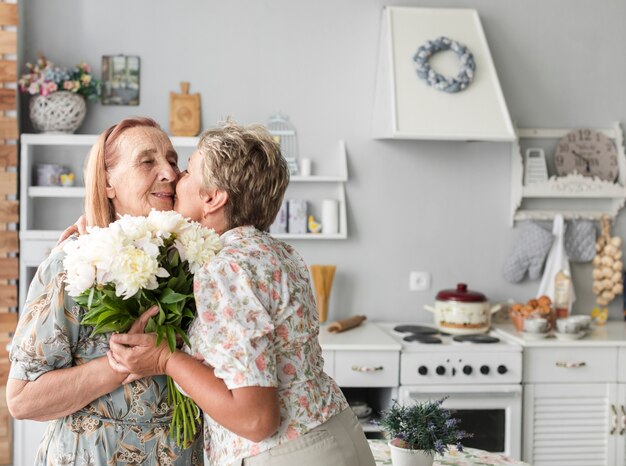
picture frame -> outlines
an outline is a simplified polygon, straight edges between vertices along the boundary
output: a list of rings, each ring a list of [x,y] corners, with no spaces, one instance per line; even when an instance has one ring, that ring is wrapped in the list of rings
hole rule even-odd
[[[123,105],[132,106],[139,105],[140,89],[140,57],[131,55],[104,55],[102,58],[102,82],[101,103],[104,105]]]

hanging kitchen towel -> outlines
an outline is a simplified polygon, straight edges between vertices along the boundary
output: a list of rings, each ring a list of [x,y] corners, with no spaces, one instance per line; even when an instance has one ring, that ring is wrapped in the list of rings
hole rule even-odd
[[[596,253],[595,247],[596,239],[596,228],[594,222],[590,220],[580,220],[569,221],[565,230],[564,237],[564,244],[565,250],[570,261],[575,263],[592,261]]]
[[[542,269],[549,251],[554,241],[554,236],[548,231],[536,223],[531,221],[526,221],[521,224],[515,245],[504,264],[502,273],[505,280],[511,283],[520,283],[525,277],[527,272],[530,279],[535,280],[540,278]]]
[[[565,227],[564,220],[562,215],[556,215],[554,219],[553,228],[552,232],[555,238],[555,240],[549,253],[539,289],[537,296],[547,295],[554,303],[555,278],[558,273],[562,271],[571,277],[570,264],[564,245],[564,233]],[[575,300],[575,295],[572,280],[570,280],[570,288],[569,292],[570,300],[570,306]]]

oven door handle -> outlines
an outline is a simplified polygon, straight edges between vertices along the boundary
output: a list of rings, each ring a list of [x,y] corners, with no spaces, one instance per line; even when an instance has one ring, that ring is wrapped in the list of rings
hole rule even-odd
[[[511,390],[501,390],[503,391],[481,392],[463,392],[462,395],[464,399],[471,398],[471,399],[494,398],[505,398],[518,397],[521,395],[519,391]],[[435,398],[441,398],[445,396],[453,397],[457,394],[453,393],[430,392],[409,392],[408,398],[415,399],[424,397]]]

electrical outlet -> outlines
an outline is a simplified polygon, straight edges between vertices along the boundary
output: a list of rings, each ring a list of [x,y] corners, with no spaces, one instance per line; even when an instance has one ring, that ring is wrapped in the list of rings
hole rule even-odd
[[[411,271],[409,278],[409,291],[426,291],[430,289],[431,282],[431,278],[430,273],[426,272],[418,271]]]

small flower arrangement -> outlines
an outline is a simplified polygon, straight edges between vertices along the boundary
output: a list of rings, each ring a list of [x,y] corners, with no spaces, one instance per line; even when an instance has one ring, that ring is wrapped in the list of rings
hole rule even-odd
[[[448,450],[450,444],[455,444],[458,451],[462,451],[462,439],[467,438],[473,435],[459,429],[459,420],[451,416],[450,410],[441,407],[446,398],[435,401],[429,401],[405,406],[400,404],[395,400],[390,408],[381,413],[381,418],[377,423],[392,437],[391,444],[399,448],[414,450],[422,450],[426,455],[443,454]]]
[[[141,314],[154,305],[158,305],[159,313],[149,320],[146,331],[157,333],[157,345],[165,338],[171,351],[175,351],[177,335],[189,344],[186,330],[195,316],[195,304],[193,290],[193,275],[204,264],[212,260],[222,247],[219,237],[213,229],[208,229],[196,222],[189,221],[174,211],[153,211],[146,217],[136,217],[125,215],[105,228],[89,227],[89,233],[64,244],[65,257],[63,263],[66,273],[66,290],[85,311],[80,324],[93,327],[93,334],[128,331]],[[179,391],[171,378],[167,377],[168,399],[173,410],[170,434],[181,445],[187,445],[193,439],[200,424],[199,411],[192,400]]]
[[[55,92],[64,90],[84,96],[87,100],[96,100],[100,95],[100,81],[93,78],[91,67],[83,62],[72,68],[61,67],[55,66],[53,62],[47,60],[44,56],[40,56],[35,64],[26,63],[27,73],[23,74],[18,81],[19,90],[23,93],[27,93],[31,95],[37,95],[48,96]]]

